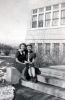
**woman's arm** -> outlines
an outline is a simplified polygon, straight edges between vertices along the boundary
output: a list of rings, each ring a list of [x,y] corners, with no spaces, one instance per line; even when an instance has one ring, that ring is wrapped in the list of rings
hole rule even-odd
[[[19,49],[16,53],[16,62],[18,62],[20,64],[26,64],[24,63],[18,60],[20,59],[18,59],[20,56],[20,52]]]
[[[20,62],[16,57],[16,62],[18,62],[20,64],[26,64],[21,62]]]

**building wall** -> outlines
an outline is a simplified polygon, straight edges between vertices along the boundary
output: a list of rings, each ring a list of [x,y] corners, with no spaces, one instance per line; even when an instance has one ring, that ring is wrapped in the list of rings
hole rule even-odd
[[[44,28],[40,29],[31,29],[27,31],[27,34],[26,39],[29,40],[42,40],[45,39],[43,40],[48,39],[50,40],[51,39],[55,40],[53,39],[57,40],[56,39],[62,40],[60,39],[65,39],[65,26],[63,27],[50,28],[42,29]]]
[[[44,63],[57,64],[65,64],[65,25],[61,25],[59,24],[58,26],[54,26],[54,28],[51,24],[51,27],[45,27],[37,28],[39,27],[35,28],[32,28],[30,24],[30,27],[30,29],[28,29],[26,38],[26,42],[30,43],[35,44],[35,51],[37,52],[38,58],[37,56],[38,60],[37,59],[38,63],[37,61],[38,64],[36,65],[43,66]],[[32,5],[31,9],[34,9],[44,7],[51,5],[52,6],[55,4],[60,4],[64,2],[65,2],[64,0],[53,0],[55,1],[51,0],[43,0],[45,1],[41,0],[42,1],[38,0],[35,0],[34,4],[33,2]],[[30,23],[31,25],[32,24],[31,22],[32,18],[32,14],[31,13],[31,18]],[[59,18],[60,20],[60,15]]]
[[[33,9],[43,7],[50,5],[52,5],[60,3],[65,2],[65,0],[53,0],[55,1],[51,0],[31,0],[30,3],[31,7],[30,5],[31,9]]]

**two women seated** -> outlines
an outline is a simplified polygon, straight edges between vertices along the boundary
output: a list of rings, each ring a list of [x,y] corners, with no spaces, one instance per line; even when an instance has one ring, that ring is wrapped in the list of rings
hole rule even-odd
[[[20,68],[20,72],[24,74],[22,74],[26,80],[32,80],[33,82],[37,82],[37,74],[39,74],[37,73],[38,68],[36,68],[34,63],[35,63],[35,59],[36,59],[36,53],[33,52],[33,50],[32,50],[32,45],[30,44],[27,45],[25,43],[20,44],[20,46],[19,46],[19,50],[17,51],[17,54],[16,54],[16,62],[17,62],[22,65],[20,66],[21,68]],[[24,66],[24,67],[23,67]],[[23,69],[22,69],[23,68]]]

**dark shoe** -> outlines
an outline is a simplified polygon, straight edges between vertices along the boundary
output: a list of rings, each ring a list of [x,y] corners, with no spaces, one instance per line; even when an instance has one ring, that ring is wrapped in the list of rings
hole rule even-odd
[[[31,77],[31,81],[35,83],[37,83],[38,82],[37,77]]]
[[[37,83],[38,82],[37,77],[34,77],[33,81],[35,82],[33,83]]]
[[[34,82],[33,81],[33,78],[32,75],[30,81]]]

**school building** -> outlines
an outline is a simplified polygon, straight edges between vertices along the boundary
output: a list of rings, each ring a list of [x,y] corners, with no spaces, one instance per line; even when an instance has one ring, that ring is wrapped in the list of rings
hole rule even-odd
[[[40,2],[39,4],[37,1],[37,3],[32,6],[34,7],[31,7],[30,14],[30,22],[29,20],[30,25],[28,31],[27,29],[26,42],[28,43],[32,43],[35,48],[35,51],[38,52],[38,57],[41,62],[45,62],[55,64],[65,64],[65,0],[39,0]]]

